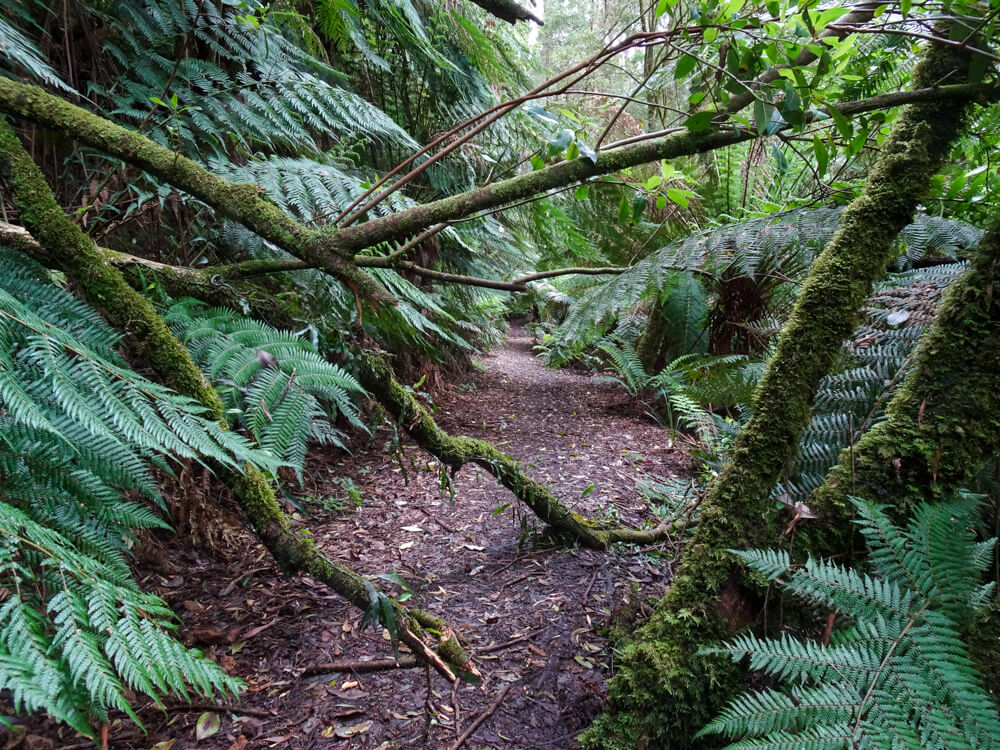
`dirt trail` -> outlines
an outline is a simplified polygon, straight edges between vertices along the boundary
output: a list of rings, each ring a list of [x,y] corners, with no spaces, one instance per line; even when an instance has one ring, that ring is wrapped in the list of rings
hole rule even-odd
[[[455,694],[445,682],[418,669],[299,677],[304,666],[346,658],[390,658],[393,652],[385,635],[360,626],[363,614],[306,576],[285,580],[249,536],[232,546],[247,545],[220,560],[187,548],[171,552],[168,563],[145,580],[175,607],[190,645],[209,650],[222,664],[249,683],[242,705],[257,715],[236,715],[220,710],[220,732],[197,743],[193,728],[201,711],[144,712],[151,733],[145,738],[126,726],[112,735],[114,747],[149,748],[162,741],[177,740],[169,750],[267,748],[447,748],[505,685],[513,684],[504,701],[465,744],[466,748],[569,748],[601,707],[612,656],[596,630],[634,582],[651,595],[663,591],[670,568],[643,555],[544,547],[537,518],[518,509],[512,496],[481,470],[466,466],[454,479],[454,501],[441,487],[437,465],[412,445],[404,445],[404,458],[385,453],[393,431],[383,427],[369,445],[356,448],[353,455],[330,451],[310,458],[305,496],[339,499],[345,509],[333,514],[310,502],[301,521],[327,553],[367,575],[396,574],[408,583],[414,604],[446,618],[465,638],[484,679],[481,687],[462,685]],[[507,346],[481,359],[484,372],[436,398],[439,423],[450,432],[487,439],[530,465],[533,475],[550,483],[559,497],[586,516],[611,515],[636,526],[651,515],[633,485],[646,473],[670,476],[689,471],[688,458],[666,448],[666,433],[635,414],[622,390],[581,373],[547,370],[531,355],[532,340],[514,328]],[[345,476],[354,478],[353,499],[342,486]],[[393,583],[382,582],[386,592],[401,592]]]

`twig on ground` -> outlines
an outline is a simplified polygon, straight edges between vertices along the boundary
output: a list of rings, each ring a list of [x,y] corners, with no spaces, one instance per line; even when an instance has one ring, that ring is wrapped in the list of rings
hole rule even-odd
[[[460,683],[457,681],[453,683],[452,692],[452,706],[454,713],[454,731],[456,738],[458,737],[461,732],[461,724],[460,707],[458,699],[458,691]]]
[[[441,528],[450,533],[457,533],[455,528],[451,527],[439,519],[437,515],[432,513],[421,506],[417,506],[417,509],[423,513],[435,523],[441,527]]]
[[[326,663],[317,663],[306,666],[299,675],[305,676],[335,672],[367,672],[397,669],[413,668],[421,665],[415,657],[403,657],[398,660],[393,659],[371,660],[360,660],[348,659]]]
[[[536,630],[503,643],[497,644],[479,649],[475,650],[477,655],[481,655],[491,653],[502,650],[506,648],[531,639],[540,632]]]
[[[582,605],[586,607],[588,600],[589,595],[596,581],[597,577],[600,572],[600,568],[598,566],[595,570],[587,586],[582,598]]]
[[[533,576],[538,576],[543,571],[533,571],[524,574],[501,585],[501,590],[518,583],[529,578]]]
[[[449,750],[458,750],[474,733],[482,723],[494,713],[514,685],[513,683],[507,683],[501,690],[497,696],[487,709],[482,712],[470,725],[466,731],[447,749]]]

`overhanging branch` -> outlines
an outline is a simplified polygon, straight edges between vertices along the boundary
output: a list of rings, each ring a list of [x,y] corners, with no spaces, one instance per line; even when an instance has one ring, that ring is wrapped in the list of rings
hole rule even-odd
[[[352,254],[384,242],[402,240],[438,223],[460,219],[475,212],[496,208],[520,199],[644,163],[705,152],[756,138],[754,130],[729,126],[712,127],[700,133],[682,132],[656,140],[603,151],[592,161],[586,157],[568,161],[343,229],[314,230],[295,221],[263,196],[258,185],[228,182],[196,163],[136,133],[89,112],[39,88],[0,78],[0,110],[55,131],[146,171],[201,200],[301,260],[332,275],[374,305],[394,304],[396,298],[358,266],[379,264],[356,258]],[[996,100],[1000,88],[982,84],[961,84],[888,94],[836,106],[842,114],[855,114],[917,102]]]
[[[511,24],[515,24],[519,21],[532,21],[540,26],[544,25],[542,20],[531,11],[513,0],[473,0],[471,1],[492,15]]]

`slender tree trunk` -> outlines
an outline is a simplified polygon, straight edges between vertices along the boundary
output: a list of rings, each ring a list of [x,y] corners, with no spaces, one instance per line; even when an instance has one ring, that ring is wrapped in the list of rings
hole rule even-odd
[[[201,403],[215,419],[223,420],[222,402],[184,346],[149,302],[130,286],[119,271],[107,263],[101,251],[85,233],[65,216],[38,168],[7,123],[0,118],[0,174],[10,184],[21,222],[38,242],[37,260],[64,271],[77,285],[84,297],[102,312],[108,321],[126,334],[129,345],[152,365],[157,374],[177,391]],[[352,571],[327,559],[309,539],[292,531],[275,498],[274,490],[264,474],[248,464],[241,474],[218,468],[221,479],[230,487],[259,538],[286,572],[305,572],[334,589],[352,603],[367,611],[373,604],[372,595],[378,596],[370,583]],[[400,638],[419,657],[453,681],[453,670],[416,635],[423,631],[415,617],[400,606],[394,605]],[[439,647],[440,654],[459,670],[472,671],[471,662],[452,634]]]
[[[610,710],[586,734],[585,745],[604,748],[681,747],[712,717],[740,683],[738,670],[726,660],[697,655],[700,646],[718,641],[750,623],[756,610],[743,585],[743,570],[726,549],[769,546],[778,540],[776,520],[768,500],[808,421],[815,390],[859,320],[859,308],[890,261],[893,240],[911,216],[964,121],[964,108],[917,105],[903,109],[878,157],[861,196],[842,213],[839,231],[815,262],[755,396],[755,413],[733,446],[728,465],[703,501],[700,525],[685,552],[671,588],[619,660],[619,670],[609,686]],[[969,58],[942,46],[930,46],[913,75],[915,88],[934,81],[965,82]]]

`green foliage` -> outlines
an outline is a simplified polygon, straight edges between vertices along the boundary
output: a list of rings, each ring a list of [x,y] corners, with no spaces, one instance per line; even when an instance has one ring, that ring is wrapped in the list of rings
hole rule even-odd
[[[24,34],[12,25],[4,18],[0,18],[0,63],[5,67],[10,64],[16,69],[23,69],[30,76],[50,86],[67,91],[71,90],[45,60],[35,44]],[[9,11],[5,6],[5,12]]]
[[[790,307],[796,288],[794,282],[805,274],[815,256],[833,236],[837,228],[839,208],[822,208],[764,217],[706,230],[666,245],[630,267],[626,272],[594,284],[586,293],[574,300],[567,316],[554,335],[562,344],[580,340],[590,343],[614,321],[650,295],[668,293],[677,282],[678,273],[696,274],[714,301],[712,329],[724,330],[723,321],[739,327],[763,323],[770,329]],[[901,233],[900,255],[902,267],[937,253],[947,257],[978,240],[979,231],[959,222],[921,215]],[[682,318],[678,324],[692,325]],[[747,318],[746,309],[755,314]]]
[[[857,441],[863,433],[883,419],[885,407],[908,373],[920,335],[931,325],[933,313],[944,289],[964,272],[965,266],[961,262],[927,267],[892,275],[876,289],[865,310],[866,320],[854,333],[845,350],[842,365],[822,379],[816,393],[811,420],[800,439],[799,448],[788,468],[786,479],[773,493],[789,503],[803,501],[824,482],[827,472],[838,462],[841,451]],[[952,223],[948,225],[962,228],[973,242],[977,242],[980,232]]]
[[[342,75],[293,44],[267,19],[264,6],[252,0],[241,7],[223,5],[221,12],[207,12],[197,4],[147,0],[142,3],[119,3],[114,6],[113,25],[116,33],[106,46],[106,53],[119,65],[120,75],[106,90],[94,83],[92,89],[110,101],[112,114],[132,126],[148,123],[151,136],[192,156],[230,158],[233,146],[246,154],[287,149],[308,153],[320,151],[316,137],[326,134],[347,135],[413,147],[416,143],[388,116],[356,94],[336,84],[343,81]],[[212,58],[195,56],[195,44],[212,51]]]
[[[364,391],[353,376],[322,358],[309,341],[294,333],[277,330],[266,324],[224,308],[206,308],[195,299],[175,302],[167,312],[165,319],[223,395],[227,411],[264,451],[294,468],[300,477],[310,440],[342,446],[341,434],[333,425],[339,416],[359,428],[364,428],[351,397]]]
[[[707,442],[716,436],[716,425],[713,416],[693,395],[691,385],[699,375],[699,366],[709,366],[710,362],[696,362],[690,353],[677,358],[653,375],[647,374],[643,364],[633,344],[619,337],[612,337],[600,341],[598,346],[610,359],[619,376],[611,379],[620,384],[632,395],[640,399],[647,393],[652,395],[653,403],[646,405],[658,420],[663,411],[662,421],[670,430],[689,429],[696,433],[700,440]]]
[[[961,635],[971,616],[988,604],[994,585],[981,586],[981,574],[988,567],[996,540],[977,544],[970,530],[975,523],[978,502],[965,496],[947,503],[920,506],[905,531],[894,526],[882,506],[855,499],[860,527],[870,550],[871,575],[826,561],[810,559],[803,567],[793,567],[785,552],[754,550],[733,552],[770,580],[782,579],[782,587],[811,604],[833,611],[849,622],[825,645],[788,638],[762,640],[749,633],[704,653],[724,653],[739,661],[749,655],[751,668],[781,680],[786,689],[749,692],[737,697],[701,734],[721,734],[730,738],[747,737],[730,748],[983,748],[1000,746],[1000,715],[977,673]]]
[[[5,541],[0,546],[0,689],[7,690],[17,711],[44,711],[90,736],[90,718],[104,720],[112,707],[131,714],[132,691],[158,699],[167,693],[213,696],[238,690],[239,682],[173,639],[174,623],[169,608],[157,597],[141,592],[131,576],[127,557],[137,529],[165,527],[153,469],[169,470],[170,458],[210,459],[234,469],[247,460],[274,471],[279,464],[205,416],[204,408],[135,373],[115,351],[119,338],[93,310],[54,284],[44,270],[18,254],[0,249],[0,530]]]

